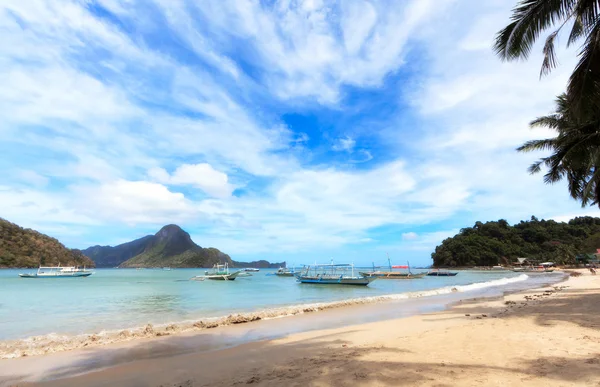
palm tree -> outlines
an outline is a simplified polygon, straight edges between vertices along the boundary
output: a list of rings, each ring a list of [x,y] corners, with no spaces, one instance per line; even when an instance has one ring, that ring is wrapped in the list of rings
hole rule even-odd
[[[571,105],[571,112],[580,115],[585,115],[590,112],[597,112],[600,108],[600,0],[521,0],[513,10],[512,22],[497,34],[494,50],[504,60],[527,59],[534,44],[542,32],[557,25],[557,29],[548,35],[543,50],[544,56],[540,76],[547,74],[557,65],[554,43],[563,27],[567,26],[571,28],[567,43],[567,47],[584,38],[584,42],[578,55],[579,61],[570,78],[566,94]]]
[[[531,128],[544,127],[557,131],[558,135],[553,138],[529,141],[516,149],[521,152],[545,150],[551,150],[552,154],[539,160],[530,166],[529,170],[532,174],[539,173],[543,166],[547,166],[548,170],[544,177],[545,182],[551,184],[567,178],[570,195],[575,199],[581,201],[582,206],[590,205],[600,205],[600,113],[584,116],[593,118],[582,119],[578,114],[574,114],[571,103],[564,93],[556,99],[556,113],[538,118],[530,123]]]

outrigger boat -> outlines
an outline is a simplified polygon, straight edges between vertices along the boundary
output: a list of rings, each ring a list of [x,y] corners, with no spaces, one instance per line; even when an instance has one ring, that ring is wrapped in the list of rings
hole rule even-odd
[[[230,280],[235,280],[237,276],[242,272],[238,271],[230,273],[229,268],[227,263],[223,264],[225,265],[215,264],[212,269],[205,271],[205,276],[198,276],[191,278],[194,280],[202,280],[206,279],[213,280],[221,280],[225,281]]]
[[[87,277],[93,274],[93,271],[85,269],[85,265],[83,269],[74,266],[68,267],[61,267],[59,263],[59,266],[53,267],[46,267],[40,266],[36,273],[22,273],[18,275],[22,278],[64,278],[83,277]]]
[[[276,276],[285,277],[292,277],[296,276],[296,273],[294,269],[290,269],[286,267],[282,268],[279,268],[275,273]]]
[[[407,265],[398,265],[392,266],[390,259],[388,254],[389,271],[385,271],[375,270],[375,267],[373,263],[373,271],[369,272],[360,272],[361,275],[365,277],[375,277],[381,279],[415,279],[424,277],[426,273],[419,273],[415,274],[411,272],[409,263],[407,261]],[[393,271],[393,269],[408,269],[408,272]]]
[[[451,271],[436,269],[438,270],[432,271],[430,271],[425,274],[428,276],[455,276],[459,273],[457,272],[449,272]]]
[[[302,272],[296,275],[298,282],[302,283],[332,285],[360,285],[365,286],[376,279],[378,277],[367,277],[360,275],[356,276],[354,272],[354,264],[331,264],[317,264],[304,266]]]
[[[540,266],[536,267],[530,266],[532,267],[527,267],[513,268],[512,271],[515,272],[520,272],[532,274],[536,274],[551,273],[555,270],[553,268],[549,268],[544,266]]]
[[[245,272],[258,272],[261,270],[257,268],[246,268],[242,270]]]

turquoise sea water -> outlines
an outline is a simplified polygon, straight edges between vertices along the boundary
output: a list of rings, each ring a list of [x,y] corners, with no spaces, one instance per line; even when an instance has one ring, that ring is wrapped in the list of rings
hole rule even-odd
[[[495,280],[518,277],[519,273],[507,272],[476,272],[462,271],[455,277],[428,277],[412,280],[376,280],[367,287],[311,285],[297,283],[295,278],[265,275],[275,270],[262,270],[251,277],[239,278],[234,281],[189,281],[191,277],[204,274],[204,269],[143,270],[125,269],[97,269],[94,275],[86,278],[42,279],[23,279],[18,277],[18,273],[32,270],[0,270],[0,340],[18,339],[51,333],[68,334],[97,333],[106,330],[132,328],[149,323],[160,324],[204,318],[225,316],[230,314],[320,302],[328,302],[354,298],[425,291],[452,286],[488,283]],[[561,275],[533,276],[525,280],[492,287],[481,286],[471,291],[487,292],[519,289],[559,280]]]

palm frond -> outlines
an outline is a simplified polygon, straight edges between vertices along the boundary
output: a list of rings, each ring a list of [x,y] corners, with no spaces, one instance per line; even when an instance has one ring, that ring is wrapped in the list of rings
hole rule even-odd
[[[597,0],[578,0],[574,8],[574,12],[577,16],[578,19],[582,22],[584,31],[588,33],[592,26],[597,22],[600,15],[600,5]]]
[[[530,128],[545,127],[550,129],[554,129],[556,130],[563,126],[563,121],[561,115],[557,114],[539,117],[529,123]]]
[[[551,70],[555,68],[557,64],[557,60],[554,46],[554,42],[558,34],[559,30],[556,30],[547,37],[543,50],[544,57],[541,68],[540,73],[540,78],[550,73]]]
[[[548,28],[560,20],[567,20],[570,16],[573,8],[577,0],[522,0],[513,11],[511,19],[511,23],[497,34],[494,49],[497,54],[504,60],[513,60],[518,58],[522,58],[526,59],[529,55],[532,47],[542,31]]]
[[[584,33],[584,26],[579,16],[575,17],[574,23],[570,33],[569,36],[567,43],[567,47],[569,47],[577,41]]]
[[[522,152],[530,152],[535,151],[550,150],[554,149],[555,145],[555,139],[545,139],[541,140],[531,140],[526,142],[515,150]]]
[[[535,174],[540,172],[541,170],[541,166],[544,162],[545,161],[544,159],[540,159],[529,166],[528,171],[531,174]]]
[[[570,107],[578,116],[586,116],[600,109],[600,20],[598,20],[592,30],[587,37],[585,42],[579,55],[580,59],[570,78],[567,91]]]

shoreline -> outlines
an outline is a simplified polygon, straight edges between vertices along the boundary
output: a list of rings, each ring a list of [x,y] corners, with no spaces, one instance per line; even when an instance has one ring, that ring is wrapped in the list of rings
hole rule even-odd
[[[245,312],[223,316],[158,324],[148,323],[144,325],[128,328],[73,335],[53,333],[21,339],[0,341],[0,360],[34,356],[40,356],[85,348],[101,347],[113,344],[151,339],[155,337],[176,336],[184,334],[196,333],[222,327],[253,322],[290,317],[341,308],[346,308],[357,305],[372,305],[390,302],[423,298],[426,299],[454,293],[464,293],[498,287],[504,285],[525,281],[530,278],[522,274],[518,276],[474,283],[467,285],[450,285],[428,290],[355,298],[326,302],[311,303],[269,308],[252,312]]]
[[[446,330],[454,325],[446,322],[454,320],[493,321],[470,313],[466,316],[461,315],[464,310],[483,309],[490,318],[492,308],[497,314],[492,317],[499,318],[520,312],[526,307],[519,304],[504,305],[502,301],[533,297],[528,294],[541,293],[534,300],[528,301],[529,308],[559,293],[565,286],[572,287],[583,279],[587,282],[594,279],[597,290],[599,282],[593,276],[575,277],[569,277],[567,281],[539,289],[530,289],[493,299],[461,300],[451,305],[451,300],[446,304],[452,307],[447,310],[407,317],[355,324],[349,326],[319,329],[319,321],[315,325],[314,320],[322,320],[333,319],[376,310],[391,304],[360,305],[331,310],[322,313],[300,316],[284,321],[268,320],[253,324],[246,324],[230,326],[222,329],[199,333],[195,332],[163,338],[156,338],[88,349],[81,353],[74,351],[30,358],[0,361],[0,375],[4,375],[9,368],[17,375],[10,379],[14,382],[26,380],[35,381],[50,377],[62,381],[48,382],[52,385],[62,385],[68,381],[63,377],[72,377],[85,385],[98,383],[105,378],[112,378],[112,370],[122,370],[129,373],[142,364],[166,370],[173,361],[202,358],[208,361],[214,356],[232,356],[249,350],[256,351],[260,348],[300,342],[307,338],[319,337],[325,332],[341,332],[347,334],[355,331],[370,332],[376,336],[381,334],[380,326],[400,325],[414,330],[428,321],[437,321]],[[295,334],[283,335],[277,332],[278,327],[290,324],[298,326]],[[272,337],[252,337],[251,332],[257,330],[259,325],[266,330],[272,330]],[[28,369],[28,365],[35,364],[39,371]],[[265,361],[269,358],[266,353],[261,354]],[[238,340],[249,335],[246,341]],[[56,372],[67,368],[68,372]],[[0,381],[5,381],[5,386],[7,380],[0,377]],[[192,365],[189,371],[196,369]],[[98,371],[106,367],[107,371]],[[545,293],[550,288],[555,290]],[[211,366],[208,373],[213,373]],[[455,315],[451,319],[446,316]]]

